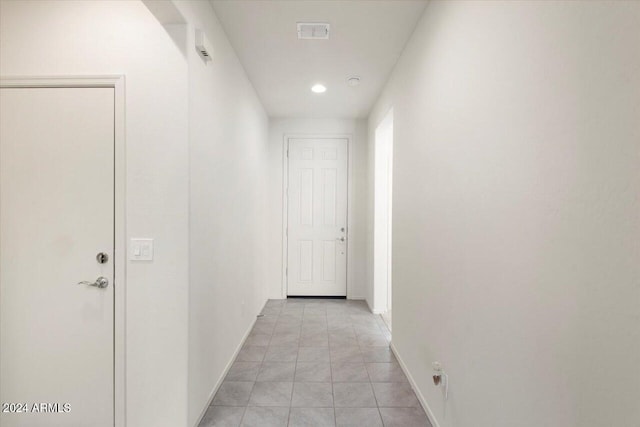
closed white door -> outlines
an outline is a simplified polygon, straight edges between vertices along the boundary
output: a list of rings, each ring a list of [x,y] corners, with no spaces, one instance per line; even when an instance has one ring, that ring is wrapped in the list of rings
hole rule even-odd
[[[289,296],[346,296],[347,258],[347,191],[348,139],[289,139],[288,150],[288,268],[287,279]]]
[[[114,425],[114,262],[114,88],[1,88],[0,96],[0,400],[3,404],[0,420],[1,427],[78,426],[105,427]]]

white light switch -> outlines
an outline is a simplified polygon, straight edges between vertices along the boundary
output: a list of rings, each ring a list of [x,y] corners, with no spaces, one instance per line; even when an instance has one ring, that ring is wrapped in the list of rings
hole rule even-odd
[[[130,241],[130,255],[129,259],[133,261],[153,261],[153,239],[141,238],[132,238]]]

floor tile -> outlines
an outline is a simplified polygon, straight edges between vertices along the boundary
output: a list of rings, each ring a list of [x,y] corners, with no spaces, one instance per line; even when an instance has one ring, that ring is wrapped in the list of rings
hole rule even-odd
[[[264,358],[268,346],[250,346],[244,345],[238,354],[236,361],[257,362],[261,362]]]
[[[215,396],[212,404],[222,406],[246,406],[254,384],[253,382],[242,382],[224,381]]]
[[[247,338],[244,345],[251,346],[265,346],[269,345],[271,338],[271,334],[258,333],[254,334],[252,332]]]
[[[287,427],[289,414],[289,407],[248,407],[243,417],[241,427]]]
[[[330,346],[330,357],[332,363],[339,362],[363,362],[363,358],[360,349],[360,347],[356,346],[346,347],[348,346]]]
[[[240,423],[246,408],[242,407],[216,406],[210,406],[206,412],[198,427],[238,427]]]
[[[303,317],[304,313],[304,309],[305,308],[301,307],[297,309],[285,309],[281,314],[278,320],[279,322],[291,320],[301,320]]]
[[[263,362],[256,380],[260,382],[268,381],[289,382],[294,380],[295,366],[296,366],[295,362]]]
[[[270,335],[274,332],[274,329],[276,325],[275,323],[256,323],[253,327],[251,331],[252,336],[253,335],[257,335],[261,334]]]
[[[383,334],[380,328],[374,321],[369,323],[353,323],[353,329],[358,335],[371,334]]]
[[[339,362],[335,363],[332,363],[332,382],[369,382],[370,380],[367,372],[364,363],[360,362],[353,363],[349,362]]]
[[[371,384],[363,382],[361,383],[334,383],[333,386],[334,401],[335,407],[348,407],[352,408],[361,407],[376,408],[377,404]]]
[[[350,346],[355,346],[359,344],[354,333],[352,336],[348,334],[333,334],[329,333],[329,345],[333,347]]]
[[[349,334],[355,336],[355,330],[351,324],[349,323],[345,323],[339,322],[334,324],[330,320],[327,328],[329,333],[340,333]]]
[[[311,299],[268,300],[233,364],[199,427],[228,426],[299,426],[320,427],[326,425],[354,426],[383,426],[383,421],[390,425],[427,425],[426,417],[389,347],[390,334],[380,317],[371,313],[364,301]]]
[[[330,362],[329,348],[325,347],[300,347],[298,350],[298,355],[297,362]]]
[[[383,363],[366,363],[365,365],[370,378],[372,382],[404,382],[408,381],[398,363],[394,362],[385,362]]]
[[[310,307],[309,305],[305,307],[304,313],[304,317],[326,317],[326,308],[316,307]]]
[[[360,314],[353,314],[350,316],[353,324],[357,324],[368,325],[370,324],[377,325],[377,321],[376,317],[377,316],[370,313],[364,313]]]
[[[375,347],[361,346],[361,352],[365,362],[397,362],[396,359],[391,350],[387,345],[387,347],[373,346]]]
[[[298,347],[294,345],[290,345],[288,346],[269,346],[265,354],[264,362],[295,362],[297,358],[298,352]]]
[[[301,332],[302,336],[315,334],[320,333],[326,333],[328,332],[328,328],[326,324],[322,323],[303,323],[301,327]]]
[[[275,325],[276,329],[278,327],[283,327],[283,325],[290,326],[292,327],[295,326],[299,328],[302,326],[302,317],[298,318],[287,318],[284,316],[280,316],[277,321]]]
[[[333,328],[328,331],[329,335],[332,336],[342,338],[340,337],[349,338],[353,338],[354,340],[358,339],[354,329],[352,328],[343,328],[337,329]]]
[[[262,314],[257,316],[255,324],[256,323],[269,323],[271,324],[276,322],[278,317],[277,315],[267,314]]]
[[[379,408],[385,427],[432,427],[424,411],[420,408]]]
[[[270,315],[276,314],[276,315],[280,314],[280,313],[282,309],[281,307],[277,307],[273,306],[275,307],[264,307],[261,312],[261,314]]]
[[[371,334],[362,334],[357,336],[358,341],[359,345],[364,346],[388,346],[389,343],[382,333],[373,333]]]
[[[329,363],[311,362],[302,362],[298,361],[296,366],[295,379],[296,382],[331,382],[331,368]]]
[[[336,420],[336,425],[339,427],[382,427],[383,425],[379,412],[377,408],[335,408]]]
[[[332,387],[331,383],[301,383],[295,382],[293,389],[293,394],[291,402],[291,407],[333,407],[333,400]]]
[[[273,406],[286,407],[290,405],[291,399],[291,395],[293,384],[292,382],[257,382],[252,390],[249,401],[249,406]]]
[[[335,426],[335,417],[333,408],[291,408],[288,427],[331,427]]]
[[[272,332],[277,335],[291,334],[300,335],[301,330],[301,326],[298,324],[280,323],[276,323],[274,328]]]
[[[279,317],[278,315],[260,315],[256,320],[254,326],[259,325],[268,325],[272,327],[275,326],[276,323]]]
[[[280,306],[285,306],[287,300],[283,299],[270,299],[265,303],[265,307]]]
[[[231,367],[228,372],[224,380],[231,381],[255,381],[262,362],[252,362],[236,361]]]
[[[270,345],[277,346],[299,345],[299,333],[283,333],[281,334],[274,334],[271,338]]]
[[[327,321],[329,329],[335,329],[333,330],[342,329],[352,329],[352,324],[351,319],[349,315],[343,314],[345,315],[333,315],[331,316],[327,315]]]
[[[352,314],[351,317],[352,323],[355,325],[359,324],[360,325],[374,325],[379,326],[379,319],[380,319],[379,315],[375,315],[370,313],[359,313],[357,314]]]
[[[376,399],[380,407],[417,407],[419,404],[416,396],[408,382],[404,382],[400,383],[372,383]]]
[[[342,307],[328,307],[326,311],[328,317],[343,316],[348,314],[349,312],[348,307],[344,306]]]
[[[329,345],[328,335],[327,332],[320,332],[322,333],[306,334],[301,335],[299,342],[299,347],[328,347]]]

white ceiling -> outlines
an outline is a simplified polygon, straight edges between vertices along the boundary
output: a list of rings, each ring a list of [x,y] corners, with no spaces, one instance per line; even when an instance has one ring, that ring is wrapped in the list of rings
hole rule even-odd
[[[213,7],[270,117],[362,118],[367,116],[427,4],[426,0],[361,0],[357,1],[329,0],[322,1],[310,0],[211,0]],[[329,22],[331,27],[329,40],[297,40],[296,22]],[[310,88],[316,81],[327,85],[327,92],[320,95],[311,92]],[[361,85],[350,88],[346,82],[347,78],[355,75],[361,77]]]

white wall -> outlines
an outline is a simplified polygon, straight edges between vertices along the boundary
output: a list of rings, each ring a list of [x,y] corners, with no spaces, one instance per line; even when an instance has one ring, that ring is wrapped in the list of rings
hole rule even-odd
[[[268,185],[268,119],[256,94],[226,37],[209,3],[205,1],[180,1],[175,4],[188,22],[186,49],[189,65],[190,197],[190,253],[188,426],[195,425],[222,379],[228,364],[232,361],[235,352],[266,300],[267,290],[265,283],[269,250],[266,244]],[[195,28],[204,30],[213,48],[212,61],[205,64],[195,50],[193,40]]]
[[[441,426],[525,426],[637,427],[640,419],[640,96],[640,2],[447,2],[433,1],[428,8],[368,121],[370,143],[376,126],[390,106],[394,107],[393,298],[393,342]],[[439,360],[450,377],[450,395],[447,404],[430,379],[432,361]]]
[[[126,74],[127,237],[151,237],[155,239],[154,263],[127,263],[126,301],[127,417],[129,426],[141,427],[182,426],[186,418],[187,356],[188,191],[187,64],[169,37],[142,3],[105,1],[24,2],[2,1],[0,5],[0,76],[64,76]]]
[[[393,122],[393,112],[389,111],[374,131],[373,151],[374,161],[373,169],[374,179],[374,210],[373,215],[374,219],[373,266],[373,302],[369,304],[374,313],[384,313],[391,309],[390,291],[392,270],[391,261],[392,227],[391,228],[392,213],[391,206],[392,202]]]
[[[267,260],[268,272],[266,280],[269,298],[283,298],[282,244],[283,220],[282,212],[283,194],[283,143],[285,135],[351,135],[350,167],[352,180],[351,185],[350,206],[352,222],[349,232],[349,247],[348,254],[351,258],[348,262],[348,297],[354,299],[364,299],[369,279],[367,275],[368,252],[367,254],[367,240],[370,233],[368,222],[369,182],[367,164],[368,155],[366,131],[366,121],[350,119],[290,119],[272,118],[269,125],[269,194],[268,217],[269,222],[268,245],[270,249]]]

